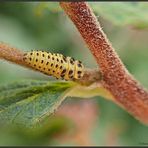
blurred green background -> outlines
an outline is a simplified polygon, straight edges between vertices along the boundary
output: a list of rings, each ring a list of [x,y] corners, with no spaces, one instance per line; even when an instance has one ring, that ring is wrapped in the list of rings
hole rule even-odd
[[[81,98],[67,98],[59,110],[59,111],[36,129],[27,129],[15,127],[0,127],[0,145],[71,145],[104,145],[148,145],[148,127],[142,124],[131,116],[121,108],[111,102],[100,97],[95,97],[92,99],[81,100]],[[16,2],[6,2],[4,3],[0,2],[0,40],[25,51],[29,51],[33,49],[39,49],[54,52],[59,52],[65,55],[73,57],[82,61],[88,67],[93,68],[97,67],[97,65],[89,50],[85,44],[76,28],[70,20],[60,8],[56,2]],[[138,80],[146,87],[148,87],[148,51],[147,47],[148,43],[148,12],[144,11],[144,9],[148,10],[148,4],[140,2],[136,3],[130,2],[126,4],[122,2],[118,3],[102,2],[89,3],[93,8],[103,28],[109,39],[127,68],[135,77]],[[0,84],[11,82],[16,80],[29,79],[48,80],[55,79],[42,74],[1,60],[0,63]],[[68,109],[72,111],[68,115],[67,111]]]

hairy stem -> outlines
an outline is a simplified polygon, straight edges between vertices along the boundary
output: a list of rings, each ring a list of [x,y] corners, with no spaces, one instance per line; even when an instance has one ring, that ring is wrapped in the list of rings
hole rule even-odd
[[[100,25],[96,17],[91,9],[87,3],[83,2],[60,2],[61,7],[63,8],[66,13],[73,22],[88,46],[90,50],[94,56],[100,68],[101,73],[103,78],[102,83],[104,87],[110,91],[115,98],[116,102],[134,116],[142,122],[146,124],[148,124],[148,93],[133,77],[126,69],[122,62],[110,43],[109,42],[105,34],[102,30]]]
[[[11,62],[24,66],[26,66],[26,65],[23,60],[23,53],[24,55],[23,51],[20,50],[16,48],[12,47],[5,43],[0,42],[0,58],[3,59],[4,59]]]

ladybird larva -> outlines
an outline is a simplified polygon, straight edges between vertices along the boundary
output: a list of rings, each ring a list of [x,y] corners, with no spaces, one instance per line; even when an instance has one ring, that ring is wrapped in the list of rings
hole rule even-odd
[[[42,51],[33,51],[25,53],[23,58],[25,62],[31,66],[33,68],[44,73],[45,74],[56,77],[57,78],[61,78],[66,80],[79,79],[83,77],[84,73],[84,68],[83,64],[79,61],[74,59],[74,58],[69,57],[65,57],[64,55],[57,53],[53,53]]]

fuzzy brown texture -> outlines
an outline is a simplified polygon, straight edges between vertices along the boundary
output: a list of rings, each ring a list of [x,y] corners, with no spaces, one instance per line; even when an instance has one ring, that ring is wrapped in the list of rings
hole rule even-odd
[[[25,60],[23,60],[24,56],[24,52],[22,50],[12,47],[9,45],[5,43],[0,42],[0,59],[3,59],[14,63],[22,66],[26,67],[35,71],[40,71],[35,69],[34,68],[25,62]],[[93,82],[100,81],[101,79],[101,75],[99,71],[95,69],[94,70],[90,69],[85,69],[84,74],[82,78],[77,80],[76,78],[74,81],[81,84],[82,85],[89,85],[93,83]]]
[[[81,85],[85,85],[86,86],[98,81],[100,84],[100,82],[102,78],[102,76],[99,70],[97,69],[85,69],[84,74],[82,79],[74,79],[74,81],[80,83]]]
[[[88,46],[95,58],[100,68],[101,73],[103,78],[102,83],[104,87],[110,91],[115,98],[116,102],[119,104],[131,114],[142,122],[146,124],[148,124],[148,93],[128,72],[121,61],[119,57],[116,53],[112,46],[109,42],[106,36],[102,30],[100,25],[96,17],[91,9],[87,3],[83,2],[60,2],[60,4],[63,9],[73,22],[79,31]]]
[[[23,51],[20,50],[16,48],[12,47],[5,43],[1,42],[0,43],[0,58],[3,59],[4,59],[11,62],[24,66],[26,66],[26,65],[23,60],[23,53],[24,55]]]

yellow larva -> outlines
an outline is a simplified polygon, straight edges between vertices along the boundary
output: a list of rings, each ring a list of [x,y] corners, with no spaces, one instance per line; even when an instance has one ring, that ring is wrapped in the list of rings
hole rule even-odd
[[[74,59],[74,58],[62,56],[64,55],[57,53],[51,53],[43,51],[33,51],[25,53],[23,58],[25,62],[35,69],[40,71],[48,75],[53,76],[57,78],[61,78],[66,80],[79,79],[83,77],[84,73],[84,68],[83,64],[79,61]]]

